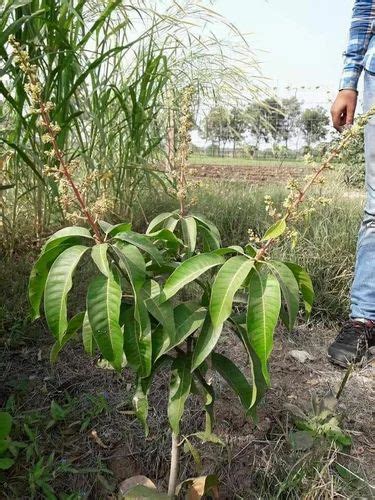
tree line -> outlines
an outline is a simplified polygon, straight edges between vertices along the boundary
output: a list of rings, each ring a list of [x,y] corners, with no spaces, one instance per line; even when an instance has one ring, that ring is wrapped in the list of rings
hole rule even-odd
[[[201,136],[212,143],[220,154],[231,144],[234,155],[238,144],[250,140],[257,150],[262,142],[268,143],[274,146],[283,144],[287,149],[291,139],[299,134],[303,136],[305,143],[309,148],[316,143],[325,139],[328,133],[329,118],[325,109],[319,106],[303,109],[302,102],[295,97],[286,98],[279,100],[270,96],[262,101],[257,101],[242,109],[238,107],[228,108],[222,105],[211,108],[203,121],[200,132]]]

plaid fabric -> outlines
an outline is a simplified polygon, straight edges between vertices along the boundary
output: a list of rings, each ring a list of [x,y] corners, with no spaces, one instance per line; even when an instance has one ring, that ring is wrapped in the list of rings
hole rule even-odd
[[[372,36],[375,32],[375,0],[356,0],[354,6],[352,20],[347,48],[344,54],[344,68],[340,84],[340,89],[357,89],[358,81],[363,68],[375,72],[375,37]]]

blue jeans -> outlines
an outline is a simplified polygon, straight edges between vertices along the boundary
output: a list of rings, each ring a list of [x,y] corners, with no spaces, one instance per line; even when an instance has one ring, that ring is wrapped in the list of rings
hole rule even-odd
[[[366,184],[367,198],[362,224],[359,233],[357,249],[357,254],[354,279],[351,292],[351,317],[375,320],[375,117],[370,120],[365,129]],[[375,74],[365,71],[364,98],[364,111],[366,112],[375,105]]]

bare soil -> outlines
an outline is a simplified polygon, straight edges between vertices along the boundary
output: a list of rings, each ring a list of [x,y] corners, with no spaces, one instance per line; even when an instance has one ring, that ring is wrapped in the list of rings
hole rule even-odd
[[[234,181],[244,181],[255,184],[284,184],[290,179],[296,179],[304,177],[311,172],[311,167],[285,163],[279,165],[270,163],[270,165],[247,166],[233,165],[193,165],[189,167],[189,176],[196,178],[210,178]]]
[[[150,435],[144,440],[143,431],[132,413],[131,400],[134,388],[132,379],[126,371],[120,376],[109,370],[98,368],[97,359],[90,359],[82,351],[79,342],[69,345],[61,354],[58,363],[52,367],[49,362],[50,336],[46,331],[36,340],[11,349],[5,346],[1,349],[0,366],[1,407],[9,397],[13,397],[19,422],[27,416],[36,415],[34,419],[38,446],[40,455],[46,457],[55,452],[55,464],[68,463],[77,470],[73,473],[56,474],[51,483],[57,493],[79,492],[83,498],[101,499],[113,498],[120,482],[133,475],[142,474],[152,479],[165,492],[169,455],[169,436],[166,414],[167,376],[163,374],[156,378],[150,397]],[[322,396],[331,389],[337,390],[344,372],[329,364],[326,358],[326,347],[335,335],[334,331],[315,325],[310,327],[301,326],[291,335],[282,330],[277,333],[274,352],[271,360],[272,386],[260,408],[258,426],[245,416],[240,403],[221,379],[213,378],[218,401],[216,408],[216,432],[226,443],[226,448],[194,442],[202,455],[202,469],[199,473],[217,473],[220,480],[220,499],[245,498],[374,498],[368,487],[357,496],[356,489],[337,492],[330,470],[329,456],[345,464],[368,482],[374,479],[375,461],[374,415],[375,401],[375,366],[370,364],[354,373],[347,385],[339,404],[339,412],[343,419],[342,427],[352,436],[353,444],[349,454],[332,452],[327,455],[327,462],[313,466],[314,483],[305,484],[305,493],[282,493],[282,483],[299,469],[296,465],[310,453],[292,452],[287,436],[292,426],[292,420],[284,405],[288,402],[307,409],[312,394]],[[191,398],[183,425],[184,435],[203,429],[204,419],[199,399]],[[243,354],[234,337],[229,331],[220,344],[219,348],[240,365],[246,364]],[[70,410],[67,417],[46,430],[52,399]],[[181,478],[197,475],[191,455],[184,455],[181,464]],[[90,396],[106,398],[107,408],[96,417],[87,401]],[[290,350],[307,350],[315,360],[301,363],[290,357]],[[17,477],[25,472],[26,465],[21,463],[8,475],[9,484],[17,484]],[[87,429],[79,430],[86,415],[91,415]],[[31,498],[26,493],[17,498]]]

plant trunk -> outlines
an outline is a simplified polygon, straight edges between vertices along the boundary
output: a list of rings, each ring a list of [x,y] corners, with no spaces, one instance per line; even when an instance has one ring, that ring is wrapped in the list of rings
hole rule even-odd
[[[172,434],[171,457],[170,472],[168,488],[168,495],[173,498],[174,498],[176,490],[178,480],[179,466],[179,445],[178,447],[179,437],[173,431]]]

